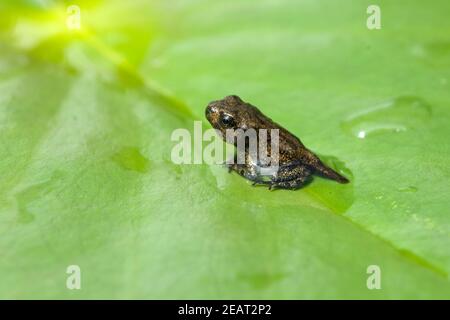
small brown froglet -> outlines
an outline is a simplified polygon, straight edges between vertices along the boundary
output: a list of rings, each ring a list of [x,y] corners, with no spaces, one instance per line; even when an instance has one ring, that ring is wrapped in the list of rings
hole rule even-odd
[[[299,139],[287,130],[276,123],[262,113],[257,107],[245,102],[235,95],[230,95],[221,100],[210,102],[205,111],[206,117],[213,127],[221,133],[224,140],[226,141],[226,133],[227,129],[231,129],[235,130],[240,129],[244,130],[253,129],[257,131],[261,129],[278,129],[278,165],[276,170],[270,175],[261,175],[261,163],[254,157],[254,153],[249,152],[247,143],[242,151],[245,152],[245,163],[233,163],[228,165],[230,171],[234,171],[256,184],[268,185],[270,189],[276,188],[285,189],[297,189],[301,187],[310,180],[313,174],[317,174],[336,181],[340,183],[348,183],[349,180],[324,164],[314,153],[307,149]],[[239,148],[235,140],[234,145]],[[270,153],[270,147],[266,151]]]

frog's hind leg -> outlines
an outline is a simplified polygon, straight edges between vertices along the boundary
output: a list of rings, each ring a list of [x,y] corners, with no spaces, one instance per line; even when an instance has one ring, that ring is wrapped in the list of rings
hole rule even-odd
[[[300,188],[309,182],[311,178],[311,176],[300,176],[291,180],[279,181],[271,181],[269,185],[269,190],[278,189],[284,189],[295,190]]]
[[[281,166],[276,177],[272,179],[269,185],[269,190],[276,189],[288,189],[292,190],[299,189],[310,181],[312,176],[312,172],[307,168],[303,166],[295,165],[297,166],[289,165]]]

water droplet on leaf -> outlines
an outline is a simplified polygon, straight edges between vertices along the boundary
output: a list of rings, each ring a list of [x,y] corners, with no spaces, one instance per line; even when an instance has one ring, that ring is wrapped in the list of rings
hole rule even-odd
[[[364,139],[371,135],[385,133],[397,133],[406,131],[415,128],[419,126],[430,118],[432,113],[431,106],[420,97],[412,96],[401,96],[362,111],[356,113],[342,123],[341,125],[344,131],[360,139]]]

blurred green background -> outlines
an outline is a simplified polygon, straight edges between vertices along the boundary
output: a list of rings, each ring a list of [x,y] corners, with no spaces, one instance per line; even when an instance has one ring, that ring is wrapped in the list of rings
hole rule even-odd
[[[450,298],[449,274],[450,270],[450,83],[450,2],[446,0],[424,1],[275,0],[73,1],[0,1],[0,298],[82,298],[197,299],[244,298],[248,299],[381,298]],[[301,138],[303,142],[327,162],[351,178],[352,183],[344,186],[319,178],[302,190],[273,192],[255,186],[218,166],[173,164],[170,159],[172,130],[180,128],[192,129],[194,120],[203,120],[205,129],[210,127],[203,115],[206,104],[229,94],[238,94]],[[381,30],[366,29],[366,8],[372,3],[381,6]],[[81,266],[81,290],[66,289],[66,268],[70,265]],[[369,290],[366,285],[368,265],[381,267],[381,290]],[[67,6],[77,4],[81,11],[81,30],[67,29]]]

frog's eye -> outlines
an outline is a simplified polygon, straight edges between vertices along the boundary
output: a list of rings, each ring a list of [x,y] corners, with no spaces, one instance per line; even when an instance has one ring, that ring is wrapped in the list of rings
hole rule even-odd
[[[234,119],[231,115],[227,114],[222,114],[220,120],[221,124],[225,127],[231,128],[232,127],[236,124],[235,123]]]

